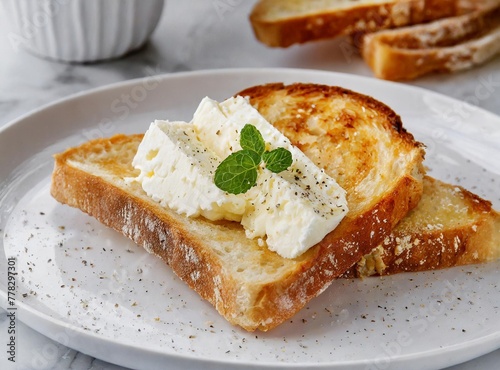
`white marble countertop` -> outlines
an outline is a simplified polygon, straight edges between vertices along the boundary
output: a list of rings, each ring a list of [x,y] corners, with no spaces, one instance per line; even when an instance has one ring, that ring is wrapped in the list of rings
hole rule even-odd
[[[40,59],[22,51],[15,51],[9,41],[5,13],[0,13],[0,126],[38,107],[74,93],[115,82],[156,74],[204,69],[239,67],[283,67],[310,68],[371,76],[371,72],[358,56],[345,49],[336,41],[324,41],[286,49],[269,49],[255,40],[246,17],[254,1],[214,1],[192,0],[188,1],[168,1],[159,25],[146,48],[122,59],[104,63],[85,65],[69,65]],[[92,358],[55,342],[19,323],[17,367],[10,367],[3,348],[0,357],[0,368],[80,370],[89,369],[119,369],[120,367]],[[476,105],[500,115],[500,57],[485,65],[469,71],[453,75],[430,76],[411,83]],[[454,370],[499,368],[500,350],[492,353],[464,364],[449,368]],[[0,333],[6,333],[7,320],[5,311],[0,309]],[[226,7],[220,8],[220,3],[224,3]],[[41,357],[44,361],[34,361]]]

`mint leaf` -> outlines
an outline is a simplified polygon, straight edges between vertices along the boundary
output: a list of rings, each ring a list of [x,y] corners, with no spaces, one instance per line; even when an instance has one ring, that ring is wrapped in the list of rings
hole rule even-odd
[[[251,150],[255,152],[260,156],[264,153],[265,149],[265,143],[261,134],[256,127],[250,124],[246,124],[241,131],[240,136],[240,144],[243,149]]]
[[[275,173],[281,172],[287,169],[292,163],[292,156],[291,152],[284,148],[280,147],[271,151],[262,153],[262,157],[266,165],[266,168]]]
[[[244,193],[256,184],[257,176],[257,169],[261,161],[261,155],[252,150],[244,149],[230,155],[220,163],[215,172],[214,181],[216,186],[222,190],[232,194],[237,194]]]
[[[278,148],[268,152],[265,151],[265,143],[261,134],[257,128],[250,124],[246,124],[242,129],[240,133],[240,144],[243,149],[231,154],[219,164],[215,172],[214,181],[215,185],[222,190],[232,194],[239,194],[244,193],[256,184],[258,173],[258,167],[263,159],[268,169],[276,174],[287,169],[292,163],[292,156],[291,152],[284,148]]]

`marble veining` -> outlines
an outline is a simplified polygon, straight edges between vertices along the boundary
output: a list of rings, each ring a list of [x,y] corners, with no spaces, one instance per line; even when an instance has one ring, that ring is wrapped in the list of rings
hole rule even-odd
[[[68,65],[59,73],[55,77],[53,81],[55,85],[59,84],[64,85],[73,85],[71,84],[88,85],[90,81],[84,76],[78,74],[74,72],[74,66]]]

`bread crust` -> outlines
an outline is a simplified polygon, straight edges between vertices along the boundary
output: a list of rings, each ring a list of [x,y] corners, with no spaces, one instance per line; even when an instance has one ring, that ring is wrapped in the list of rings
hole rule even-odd
[[[256,39],[271,47],[287,47],[293,44],[331,38],[341,35],[346,35],[358,32],[364,33],[426,22],[445,17],[458,15],[471,10],[471,1],[449,0],[412,0],[388,1],[376,4],[370,3],[365,4],[355,3],[353,6],[341,9],[319,9],[311,11],[298,12],[297,14],[283,17],[273,15],[282,4],[275,0],[261,0],[255,6],[250,15],[250,19]]]
[[[265,331],[270,330],[290,318],[310,300],[326,289],[334,279],[344,272],[388,235],[397,222],[418,203],[422,192],[422,172],[423,148],[402,127],[398,116],[383,104],[365,96],[343,89],[310,84],[286,86],[277,84],[254,88],[256,95],[251,101],[258,101],[257,94],[270,100],[284,91],[299,93],[294,102],[299,106],[308,95],[301,95],[307,90],[311,95],[315,89],[327,102],[329,96],[343,96],[352,98],[352,102],[362,102],[373,109],[379,109],[378,114],[387,118],[381,131],[400,139],[393,143],[409,155],[408,166],[387,189],[361,207],[353,207],[338,227],[326,236],[322,241],[295,260],[287,260],[247,239],[241,226],[233,223],[216,224],[203,219],[187,219],[161,207],[146,196],[140,187],[129,188],[122,179],[135,173],[129,161],[116,154],[114,149],[124,144],[137,146],[141,139],[141,135],[129,136],[120,135],[107,139],[98,139],[55,156],[55,166],[52,180],[51,193],[58,201],[80,209],[96,218],[104,224],[122,233],[169,264],[175,273],[202,297],[207,300],[230,322],[250,331],[258,329]],[[232,238],[237,243],[253,248],[263,264],[284,263],[288,267],[284,273],[269,281],[255,282],[243,282],[229,266],[223,264],[213,245],[217,240],[207,240],[208,235],[194,232],[199,226],[208,230],[217,228],[217,236]],[[83,165],[92,153],[103,153],[104,160],[96,165],[104,171],[90,171]],[[242,303],[237,297],[241,294],[243,283],[250,299]],[[252,89],[247,89],[245,95],[252,95]]]

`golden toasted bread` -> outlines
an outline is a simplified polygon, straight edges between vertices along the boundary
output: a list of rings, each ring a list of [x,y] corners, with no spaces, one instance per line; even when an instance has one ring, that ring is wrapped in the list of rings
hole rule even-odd
[[[141,135],[123,136],[94,140],[55,156],[55,166],[52,179],[51,193],[58,201],[80,209],[130,238],[164,260],[183,281],[211,303],[230,322],[249,330],[269,330],[291,317],[311,299],[323,291],[338,277],[389,236],[392,229],[418,202],[422,193],[424,148],[402,126],[400,118],[388,107],[372,98],[341,88],[310,84],[269,84],[248,89],[240,94],[248,96],[258,110],[346,189],[349,211],[338,227],[300,257],[293,259],[283,258],[246,236],[241,224],[232,222],[212,222],[201,217],[188,218],[162,207],[146,195],[138,183],[126,180],[137,175],[131,163],[141,139]]]
[[[442,18],[466,13],[476,8],[478,4],[485,1],[463,0],[390,0],[383,1],[363,0],[359,1],[341,0],[260,0],[255,6],[250,15],[250,19],[256,38],[268,46],[279,47],[287,47],[293,44],[331,38],[341,35],[346,35],[358,32],[364,33],[422,23]]]
[[[497,1],[492,7],[457,17],[452,17],[421,25],[381,31],[365,35],[362,39],[362,56],[373,71],[376,77],[391,80],[408,80],[434,72],[453,72],[467,69],[485,62],[500,52],[500,2]]]
[[[492,209],[491,203],[464,189],[426,176],[424,180],[424,193],[419,203],[396,227],[391,234],[381,244],[343,275],[345,277],[380,275],[385,275],[408,271],[423,271],[492,261],[500,258],[500,214]]]
[[[420,202],[397,226],[391,234],[375,249],[361,260],[346,273],[343,277],[366,276],[377,274],[391,274],[407,271],[422,271],[474,263],[488,262],[500,258],[500,215],[492,209],[490,203],[460,187],[451,185],[427,176],[424,182],[424,191]],[[285,93],[282,102],[272,101],[274,105],[268,108],[266,89],[261,95],[255,88],[239,94],[251,96],[251,101],[266,118],[283,132],[300,148],[317,163],[327,167],[330,173],[335,173],[336,161],[328,156],[329,152],[317,150],[331,145],[331,138],[327,135],[321,138],[315,136],[311,141],[307,141],[307,132],[312,131],[316,134],[321,133],[317,127],[317,119],[302,115],[305,106],[294,111],[288,106]],[[364,161],[363,152],[359,152],[360,147],[346,140],[337,145],[345,145],[342,151],[346,157],[343,161],[360,161],[356,164],[350,163],[349,167],[362,170]],[[340,185],[352,188],[356,186],[356,172],[335,174]],[[407,239],[419,245],[410,249],[401,246]],[[313,94],[307,98],[319,113],[326,108],[315,106]],[[331,104],[347,104],[332,99]],[[358,114],[353,114],[353,121],[359,120]],[[308,142],[314,142],[314,146],[310,148]],[[336,124],[334,119],[331,124]]]

